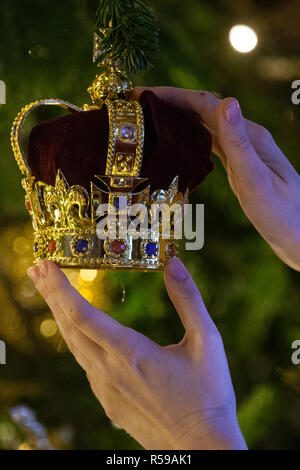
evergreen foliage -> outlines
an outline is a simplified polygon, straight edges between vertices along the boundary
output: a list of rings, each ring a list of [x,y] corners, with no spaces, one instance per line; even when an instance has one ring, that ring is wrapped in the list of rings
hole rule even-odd
[[[96,31],[102,40],[103,51],[100,60],[105,60],[109,55],[113,61],[120,61],[124,68],[129,72],[145,71],[150,69],[158,49],[159,40],[156,19],[152,14],[146,0],[100,0],[97,12],[98,19],[96,25]],[[105,31],[100,30],[105,27]]]

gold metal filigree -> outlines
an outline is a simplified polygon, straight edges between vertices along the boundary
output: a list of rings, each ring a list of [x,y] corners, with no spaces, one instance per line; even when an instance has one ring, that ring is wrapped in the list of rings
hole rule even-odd
[[[127,92],[132,91],[132,85],[128,78],[126,73],[120,69],[118,61],[112,61],[110,53],[104,59],[99,62],[98,67],[101,67],[102,71],[95,78],[88,91],[94,104],[100,107],[103,105],[106,100],[113,101],[121,98],[125,98]],[[106,35],[110,28],[99,28],[99,30],[94,33],[93,58],[93,62],[97,62],[103,53],[103,44],[102,37]]]
[[[128,92],[132,91],[132,85],[125,74],[121,71],[111,66],[106,66],[101,73],[97,75],[88,90],[93,103],[101,108],[106,100],[116,100],[123,97],[124,98]]]
[[[69,186],[62,172],[58,170],[55,183],[55,187],[49,185],[44,188],[43,196],[46,209],[51,218],[53,223],[56,228],[82,228],[90,226],[90,219],[87,215],[87,211],[89,203],[89,196],[87,191],[82,186],[76,185],[69,187]]]
[[[137,102],[129,102],[122,100],[115,101],[110,101],[106,102],[109,118],[109,138],[108,151],[105,175],[118,175],[118,156],[120,152],[116,154],[116,145],[123,126],[133,126],[135,133],[135,139],[136,145],[133,164],[130,166],[130,170],[126,173],[126,176],[131,176],[138,177],[141,169],[144,143],[144,118],[141,105]],[[125,174],[122,170],[121,174]]]
[[[93,106],[85,105],[81,108],[59,99],[51,99],[35,101],[22,109],[14,121],[11,133],[11,144],[17,162],[24,176],[22,183],[26,193],[26,205],[32,218],[34,233],[34,263],[42,259],[54,260],[60,267],[96,268],[150,271],[163,270],[168,259],[178,253],[177,242],[174,238],[175,223],[171,222],[170,238],[164,240],[161,226],[156,234],[152,233],[148,223],[152,216],[151,211],[151,204],[166,204],[170,207],[187,201],[188,193],[184,197],[178,190],[178,176],[174,179],[167,190],[156,190],[150,196],[150,186],[144,188],[148,178],[140,177],[144,145],[144,117],[141,105],[137,102],[131,102],[124,100],[126,91],[131,90],[131,84],[124,73],[108,58],[101,63],[102,69],[88,90],[94,102]],[[90,194],[80,185],[70,186],[61,170],[57,172],[54,186],[35,179],[28,164],[22,145],[21,133],[25,121],[30,112],[42,105],[56,105],[74,112],[86,112],[100,108],[105,104],[107,108],[109,121],[109,136],[105,175],[95,175],[99,182],[99,187],[92,181]],[[102,217],[97,214],[98,205],[109,202],[118,217],[116,235],[116,239],[108,238],[102,240],[97,231],[97,226]],[[143,214],[146,223],[136,231],[136,227],[131,225],[132,217],[138,216],[127,212],[134,204],[143,205],[139,215]],[[94,60],[101,56],[101,39],[98,35],[95,40]],[[126,249],[118,254],[112,250],[113,242],[124,243]],[[149,243],[155,243],[156,249],[155,254],[151,254]],[[124,198],[126,203],[124,208],[120,206],[120,198]],[[123,228],[129,228],[127,235],[123,235]],[[158,222],[163,223],[163,215]],[[126,211],[126,216],[121,218]]]

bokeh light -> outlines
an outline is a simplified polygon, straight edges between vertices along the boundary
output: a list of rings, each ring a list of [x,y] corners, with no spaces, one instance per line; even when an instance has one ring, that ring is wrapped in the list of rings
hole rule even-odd
[[[19,237],[17,237],[13,242],[13,248],[16,253],[22,255],[31,250],[32,248],[32,246],[30,241],[28,238],[21,236]]]
[[[79,292],[88,302],[92,302],[94,298],[94,295],[92,291],[90,290],[92,289],[84,288],[82,289],[80,289]]]
[[[87,269],[81,269],[80,272],[80,277],[85,281],[93,281],[97,276],[97,270]]]
[[[57,327],[56,322],[52,319],[48,318],[50,319],[43,320],[40,326],[40,331],[43,336],[47,338],[49,338],[53,336],[57,333]]]
[[[252,51],[256,47],[258,40],[257,35],[254,30],[250,27],[246,25],[236,25],[231,28],[229,35],[229,39],[231,44],[233,48],[239,52],[244,53],[248,53]]]
[[[32,449],[29,444],[28,442],[23,442],[23,443],[19,445],[18,450],[25,451],[27,451],[32,450]]]

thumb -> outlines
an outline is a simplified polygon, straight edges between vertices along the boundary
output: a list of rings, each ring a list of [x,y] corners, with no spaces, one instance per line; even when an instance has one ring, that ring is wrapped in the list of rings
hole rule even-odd
[[[181,259],[175,257],[169,260],[165,269],[165,282],[168,294],[183,323],[188,337],[197,335],[198,332],[202,333],[216,328],[211,318],[208,313],[200,293],[198,289],[186,268],[180,260]]]
[[[226,156],[227,170],[232,172],[239,192],[244,189],[249,190],[256,190],[260,188],[267,176],[267,168],[256,152],[248,135],[244,118],[243,118],[240,106],[237,100],[233,98],[227,98],[219,103],[216,114],[217,122],[217,132],[220,144]]]

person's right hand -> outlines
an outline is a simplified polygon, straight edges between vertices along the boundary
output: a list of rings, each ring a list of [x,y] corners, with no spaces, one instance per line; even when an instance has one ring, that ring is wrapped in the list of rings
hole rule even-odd
[[[213,139],[213,152],[219,156],[227,171],[230,184],[246,215],[279,257],[289,266],[300,271],[300,176],[276,144],[270,132],[263,127],[244,118],[237,100],[233,98],[228,98],[221,101],[209,92],[187,90],[168,87],[158,87],[149,89],[158,96],[184,109],[195,112],[200,116],[203,122],[210,131]],[[130,99],[137,99],[146,87],[136,87]]]

